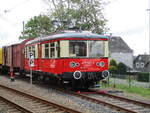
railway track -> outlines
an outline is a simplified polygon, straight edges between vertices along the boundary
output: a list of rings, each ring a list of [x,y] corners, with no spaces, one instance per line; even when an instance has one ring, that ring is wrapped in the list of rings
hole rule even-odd
[[[116,99],[121,101],[125,101],[126,102],[132,103],[137,105],[142,106],[146,108],[149,108],[149,110],[150,110],[150,103],[142,102],[143,101],[133,100],[134,99],[126,98],[127,97],[117,96],[117,95],[109,94],[109,93],[101,93],[102,92],[96,91],[96,93],[102,95],[102,96],[107,98],[109,97],[109,98]],[[150,112],[150,111],[149,112]]]
[[[150,104],[148,103],[143,102],[127,98],[123,97],[110,94],[106,93],[101,93],[96,91],[96,93],[91,95],[88,95],[88,97],[93,98],[97,100],[99,100],[105,103],[105,101],[107,105],[111,107],[113,107],[119,110],[127,112],[136,113],[150,113]]]
[[[60,91],[68,94],[71,95],[84,99],[88,101],[90,101],[94,103],[100,104],[111,108],[121,112],[134,113],[150,113],[150,104],[134,100],[134,102],[132,99],[128,99],[126,98],[113,95],[105,93],[101,93],[96,91],[95,94],[89,95],[81,94],[69,91],[64,91],[63,89],[57,88],[53,86],[50,86],[53,88]],[[49,86],[42,84],[44,85],[40,85],[40,87],[49,87]]]
[[[33,113],[24,108],[19,105],[16,104],[7,99],[2,97],[1,95],[0,97],[0,113],[4,113],[2,112],[6,113],[4,112],[11,113]]]
[[[121,112],[132,113],[150,113],[150,104],[134,100],[126,98],[113,95],[104,93],[96,92],[95,93],[91,95],[87,94],[77,93],[70,91],[65,91],[61,89],[56,88],[56,89],[68,94],[73,95],[80,98],[84,99],[88,101],[90,101],[94,103],[103,105],[111,108]]]
[[[14,89],[1,85],[0,86],[0,93],[1,91],[0,96],[1,96],[0,100],[4,100],[5,98],[5,101],[1,101],[7,103],[12,103],[8,105],[10,105],[9,110],[11,110],[11,109],[15,111],[15,112],[11,112],[14,113],[18,113],[20,110],[20,113],[81,113],[81,112],[65,107],[51,102],[40,98],[32,95],[30,94],[25,93],[18,90]],[[18,112],[16,112],[17,111],[18,109]]]

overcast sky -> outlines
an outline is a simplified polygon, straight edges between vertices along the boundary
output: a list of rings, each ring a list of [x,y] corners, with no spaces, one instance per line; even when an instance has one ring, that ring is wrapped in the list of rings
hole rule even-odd
[[[109,33],[112,33],[113,36],[119,36],[123,38],[125,42],[129,45],[130,48],[134,50],[134,55],[142,54],[147,53],[149,52],[149,48],[148,21],[148,14],[149,14],[147,10],[148,8],[148,4],[149,0],[111,0],[112,2],[108,5],[107,6],[105,10],[105,16],[108,21],[108,25],[107,25],[110,29]],[[22,31],[22,23],[23,21],[27,22],[27,20],[34,16],[36,16],[47,11],[48,7],[42,0],[0,0],[0,46],[11,43],[17,41],[21,31]]]

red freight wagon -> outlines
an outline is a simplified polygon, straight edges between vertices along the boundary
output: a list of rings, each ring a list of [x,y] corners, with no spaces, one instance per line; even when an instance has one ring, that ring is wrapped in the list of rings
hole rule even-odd
[[[3,66],[7,66],[10,67],[11,65],[11,63],[12,59],[11,61],[12,57],[12,52],[11,54],[12,50],[11,46],[5,46],[1,49],[3,49]]]
[[[33,39],[29,39],[22,41],[18,43],[7,46],[4,46],[3,49],[3,69],[8,71],[9,72],[11,68],[14,72],[19,72],[23,70],[24,70],[24,47],[26,42],[30,40],[31,40]]]

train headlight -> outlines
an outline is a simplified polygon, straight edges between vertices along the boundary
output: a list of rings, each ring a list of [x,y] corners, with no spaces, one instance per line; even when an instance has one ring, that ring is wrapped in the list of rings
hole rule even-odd
[[[96,65],[100,67],[104,67],[105,65],[104,61],[100,61],[102,62],[97,62]]]
[[[108,76],[109,78],[109,72],[110,71],[106,70],[102,72],[102,76],[105,80]]]
[[[71,62],[69,63],[70,67],[75,68],[73,67],[79,66],[79,63],[73,62]]]
[[[79,71],[75,71],[73,74],[74,79],[80,79],[82,77],[82,73]]]

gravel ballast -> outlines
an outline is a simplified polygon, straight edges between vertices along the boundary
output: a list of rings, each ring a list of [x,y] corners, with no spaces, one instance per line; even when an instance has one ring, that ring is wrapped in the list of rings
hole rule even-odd
[[[13,82],[11,82],[9,78],[4,76],[0,76],[0,84],[2,84],[10,87],[13,88],[24,91],[25,92],[29,93],[33,95],[38,96],[42,98],[53,102],[67,107],[72,108],[81,112],[86,113],[117,113],[119,112],[112,109],[105,106],[104,106],[97,104],[81,99],[80,98],[65,94],[61,92],[56,90],[49,87],[49,88],[40,87],[40,85],[30,84],[29,81],[24,81],[17,79]]]

